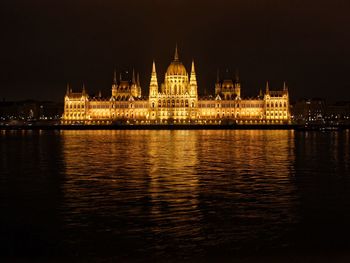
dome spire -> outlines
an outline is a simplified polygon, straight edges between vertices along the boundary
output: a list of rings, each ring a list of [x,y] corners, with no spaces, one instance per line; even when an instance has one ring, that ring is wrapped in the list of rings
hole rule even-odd
[[[174,61],[179,61],[178,48],[177,43],[175,49]]]

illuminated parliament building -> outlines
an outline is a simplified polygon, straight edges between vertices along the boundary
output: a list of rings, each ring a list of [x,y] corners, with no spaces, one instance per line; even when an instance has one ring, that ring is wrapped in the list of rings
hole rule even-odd
[[[234,80],[229,78],[223,80],[217,79],[215,86],[215,95],[199,97],[194,61],[192,61],[190,75],[180,60],[176,49],[173,61],[169,65],[165,74],[164,82],[159,86],[156,70],[155,62],[153,62],[148,96],[143,96],[138,74],[132,73],[132,80],[125,80],[120,77],[118,81],[115,71],[110,97],[105,98],[100,95],[91,98],[83,85],[82,92],[74,92],[68,85],[64,101],[64,111],[61,124],[181,124],[288,124],[290,120],[289,95],[287,87],[284,83],[282,90],[276,91],[270,90],[267,82],[264,94],[260,89],[260,94],[255,98],[245,99],[241,97],[241,85],[237,75]]]

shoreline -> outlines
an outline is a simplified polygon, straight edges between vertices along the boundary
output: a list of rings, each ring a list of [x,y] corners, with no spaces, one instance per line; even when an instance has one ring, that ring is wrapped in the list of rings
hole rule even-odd
[[[227,124],[219,125],[204,125],[188,124],[184,125],[178,124],[171,125],[159,124],[137,125],[122,125],[117,125],[1,125],[0,130],[285,130],[308,131],[334,131],[350,129],[350,125],[345,125],[323,126],[315,125],[309,126],[294,124],[287,124],[265,125],[253,125],[255,124],[247,125],[242,124],[238,125]]]

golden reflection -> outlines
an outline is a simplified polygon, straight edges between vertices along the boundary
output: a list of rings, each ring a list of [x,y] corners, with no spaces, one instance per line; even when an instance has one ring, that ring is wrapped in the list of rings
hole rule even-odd
[[[148,153],[150,164],[150,168],[149,172],[150,180],[149,192],[152,200],[151,215],[154,227],[153,232],[158,233],[165,231],[172,236],[197,236],[200,231],[198,221],[200,217],[198,206],[198,176],[197,172],[198,164],[198,132],[194,131],[182,130],[180,131],[151,131],[150,141],[148,139]]]
[[[61,131],[65,171],[64,191],[65,199],[63,210],[67,212],[64,218],[69,226],[89,224],[89,217],[110,217],[119,222],[118,227],[106,226],[109,231],[122,236],[129,235],[126,231],[144,232],[157,237],[157,241],[153,246],[162,246],[163,238],[167,237],[176,240],[188,240],[187,244],[178,244],[193,249],[200,249],[194,241],[205,239],[205,235],[213,235],[228,239],[233,237],[232,232],[235,227],[231,222],[247,218],[251,220],[261,220],[266,223],[278,222],[283,232],[283,223],[292,222],[298,219],[293,217],[297,195],[293,182],[294,146],[294,131],[226,130],[188,130],[170,131],[166,130],[116,131]],[[250,225],[249,235],[254,234],[263,229],[260,224]],[[242,238],[249,234],[240,229],[236,230]]]

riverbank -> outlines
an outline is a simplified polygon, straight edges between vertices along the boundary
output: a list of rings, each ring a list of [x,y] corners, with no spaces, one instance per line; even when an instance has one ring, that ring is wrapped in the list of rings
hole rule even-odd
[[[223,125],[215,124],[208,124],[204,125],[192,124],[180,125],[182,124],[164,125],[157,124],[139,125],[124,124],[108,125],[45,125],[42,124],[38,125],[0,125],[0,130],[295,130],[306,131],[310,130],[317,131],[334,131],[339,130],[350,129],[350,125],[324,126],[317,125],[311,126],[299,125],[295,124],[281,125],[246,125],[242,124],[238,125],[237,124],[231,125],[221,124]]]

